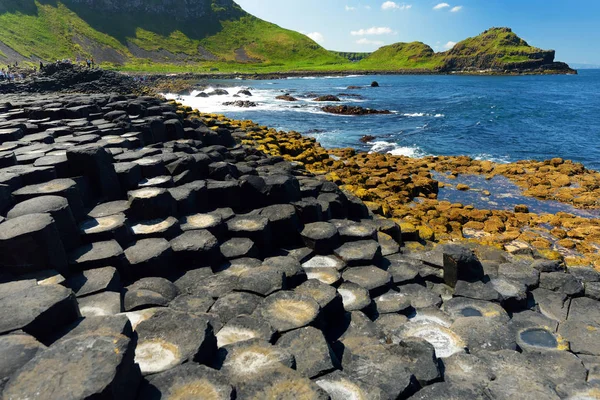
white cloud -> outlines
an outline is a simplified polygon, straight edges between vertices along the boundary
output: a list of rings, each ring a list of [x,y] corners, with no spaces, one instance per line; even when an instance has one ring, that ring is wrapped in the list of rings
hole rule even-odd
[[[356,9],[356,7],[346,5],[345,8],[346,11],[355,11]]]
[[[366,29],[362,29],[355,31],[351,31],[351,36],[355,36],[378,35],[391,34],[393,33],[392,29],[388,27],[373,27]]]
[[[412,8],[412,5],[403,3],[400,4],[393,1],[387,1],[382,4],[381,9],[384,10],[407,10]]]
[[[362,45],[376,45],[380,46],[384,44],[384,41],[372,40],[366,38],[362,38],[358,40],[357,39],[356,43]]]
[[[449,50],[453,48],[457,43],[452,41],[448,41],[444,46],[445,51],[446,50]]]
[[[371,10],[371,6],[369,5],[367,5],[363,7],[366,8],[364,9]]]
[[[306,36],[307,36],[316,42],[320,43],[324,43],[325,41],[325,39],[322,33],[318,32],[313,32],[311,33],[307,33]]]
[[[449,11],[454,13],[456,12],[460,12],[458,11],[462,10],[463,6],[456,6],[454,7]]]
[[[451,6],[447,3],[440,3],[433,7],[434,10],[439,10],[450,7]]]

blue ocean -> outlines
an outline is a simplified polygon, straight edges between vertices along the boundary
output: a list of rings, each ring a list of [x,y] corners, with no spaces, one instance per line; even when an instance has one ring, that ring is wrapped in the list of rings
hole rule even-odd
[[[260,124],[286,131],[292,130],[315,137],[324,147],[351,147],[365,151],[381,152],[416,157],[431,155],[463,155],[500,162],[508,162],[526,159],[542,160],[557,157],[581,162],[590,169],[600,169],[600,70],[581,70],[579,75],[536,76],[356,76],[253,81],[249,80],[211,81],[208,86],[225,88],[230,94],[225,96],[195,97],[200,91],[193,92],[191,96],[178,96],[182,102],[206,112],[218,112],[235,119],[250,119]],[[327,114],[320,109],[326,104],[345,104],[394,112],[389,115],[345,116]],[[256,107],[244,108],[223,105],[224,101],[249,100],[256,103]],[[314,98],[322,95],[336,95],[342,103],[315,103]],[[289,94],[299,101],[289,102],[274,99],[281,94]],[[249,89],[253,96],[233,97],[240,89]],[[375,136],[370,143],[363,143],[359,140],[366,135]],[[371,81],[377,81],[380,86],[375,88],[370,87]],[[348,89],[351,85],[359,88]]]

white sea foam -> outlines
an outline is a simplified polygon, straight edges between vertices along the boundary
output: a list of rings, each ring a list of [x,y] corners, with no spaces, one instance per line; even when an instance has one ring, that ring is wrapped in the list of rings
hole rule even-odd
[[[507,156],[494,156],[490,154],[484,153],[480,153],[482,154],[477,154],[472,156],[473,160],[484,161],[490,161],[496,163],[501,163],[503,164],[510,163],[510,158]]]
[[[372,147],[369,152],[372,153],[385,153],[398,156],[405,156],[413,158],[417,158],[422,157],[427,155],[424,151],[417,146],[402,146],[395,143],[388,142],[384,141],[376,141],[371,143]]]
[[[419,112],[421,113],[406,113],[402,114],[403,116],[411,118],[422,117],[428,117],[441,118],[445,117],[445,115],[440,113],[435,114],[425,113]]]

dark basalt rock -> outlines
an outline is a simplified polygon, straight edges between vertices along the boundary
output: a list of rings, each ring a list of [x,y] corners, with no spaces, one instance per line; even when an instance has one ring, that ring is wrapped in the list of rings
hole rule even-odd
[[[235,389],[230,385],[226,376],[221,372],[202,365],[188,363],[155,375],[149,378],[146,384],[142,386],[138,399],[143,400],[166,400],[171,399],[175,400],[179,396],[188,396],[191,398],[195,397],[202,393],[212,396],[215,399],[231,399],[235,397]]]
[[[79,309],[73,292],[59,285],[50,285],[46,286],[35,286],[12,294],[2,299],[3,306],[0,310],[0,333],[6,333],[21,330],[32,335],[43,343],[47,342],[57,330],[60,330],[80,317]]]
[[[369,143],[375,140],[376,138],[375,136],[369,135],[365,135],[360,138],[360,142],[365,143]]]
[[[250,101],[237,100],[237,101],[228,102],[224,102],[223,105],[226,106],[231,106],[243,108],[248,108],[257,107],[258,105],[257,103]]]
[[[292,96],[291,96],[288,94],[284,95],[281,95],[276,97],[277,100],[282,100],[292,102],[298,101],[297,99]]]
[[[313,101],[320,102],[340,102],[341,100],[337,97],[333,95],[323,95],[325,96],[320,96],[314,99]]]
[[[58,343],[28,362],[11,378],[4,391],[3,395],[8,398],[30,398],[39,397],[42,392],[44,398],[70,399],[93,398],[130,399],[137,391],[140,379],[139,370],[133,359],[135,342],[122,335],[101,336],[97,335],[82,335]]]
[[[50,214],[28,214],[6,221],[0,225],[0,270],[18,275],[40,271],[51,268],[61,272],[67,272],[67,260],[64,248],[55,222]]]
[[[340,105],[342,106],[326,106],[321,109],[325,112],[333,114],[354,116],[361,115],[384,114],[391,114],[392,112],[388,110],[377,110],[365,108],[354,106]]]

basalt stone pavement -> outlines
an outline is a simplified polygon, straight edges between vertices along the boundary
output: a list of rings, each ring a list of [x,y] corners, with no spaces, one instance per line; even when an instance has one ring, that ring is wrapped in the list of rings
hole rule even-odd
[[[373,216],[360,200],[298,166],[235,143],[247,133],[231,123],[214,118],[186,119],[186,111],[159,98],[103,95],[51,95],[36,98],[19,95],[0,105],[0,388],[4,399],[555,399],[600,399],[600,275],[592,270],[569,270],[557,262],[514,255],[471,244],[428,246],[425,252],[408,251],[398,224]]]

